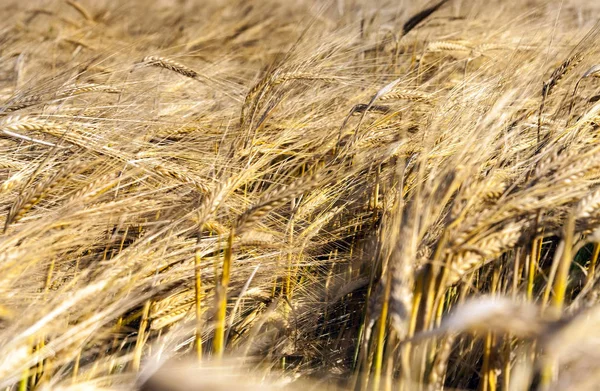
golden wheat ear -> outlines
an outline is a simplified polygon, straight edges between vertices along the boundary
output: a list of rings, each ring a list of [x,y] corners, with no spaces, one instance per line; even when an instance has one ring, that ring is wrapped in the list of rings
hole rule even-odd
[[[166,69],[190,78],[196,78],[200,75],[197,72],[190,68],[173,60],[164,57],[156,56],[147,56],[143,58],[139,64],[146,64],[152,66]]]
[[[4,232],[8,229],[9,225],[18,222],[23,216],[43,199],[54,189],[58,187],[78,172],[85,167],[85,163],[77,160],[65,165],[60,171],[40,182],[35,186],[23,192],[13,204],[10,209],[5,223]]]
[[[35,105],[39,103],[43,100],[44,96],[39,94],[37,95],[31,95],[16,99],[8,102],[4,108],[4,113],[8,113],[26,108]]]

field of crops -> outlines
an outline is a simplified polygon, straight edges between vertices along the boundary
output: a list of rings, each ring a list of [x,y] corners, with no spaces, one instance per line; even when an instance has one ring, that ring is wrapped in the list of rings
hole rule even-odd
[[[210,390],[541,390],[596,390],[600,381],[600,275],[597,271],[600,243],[600,2],[593,0],[130,0],[0,0],[0,367],[0,390],[138,390],[147,391]]]

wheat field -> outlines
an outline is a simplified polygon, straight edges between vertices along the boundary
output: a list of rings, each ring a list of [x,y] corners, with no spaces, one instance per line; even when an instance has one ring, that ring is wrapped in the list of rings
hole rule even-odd
[[[600,381],[600,277],[597,271],[600,244],[600,3],[594,0],[300,0],[97,0],[0,0],[0,46],[0,390],[405,390],[596,390]]]

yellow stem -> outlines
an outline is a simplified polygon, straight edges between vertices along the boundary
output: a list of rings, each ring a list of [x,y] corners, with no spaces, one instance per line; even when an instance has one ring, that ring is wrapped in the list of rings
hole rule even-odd
[[[201,256],[200,249],[196,249],[195,254],[195,289],[196,301],[195,305],[196,315],[196,321],[195,340],[197,360],[198,358],[199,362],[202,358],[202,345],[201,326],[202,304],[202,292],[201,269]]]
[[[140,324],[137,338],[136,342],[132,364],[134,371],[139,371],[140,367],[143,347],[145,340],[145,333],[148,322],[148,317],[151,303],[150,300],[146,300],[142,313],[142,318]]]
[[[232,249],[235,232],[234,228],[232,228],[228,239],[228,243],[224,253],[223,267],[219,290],[217,292],[219,296],[217,319],[213,343],[213,351],[218,358],[222,357],[225,343],[224,338],[226,320],[227,300],[227,290],[230,279],[230,274],[232,255]]]
[[[538,252],[537,248],[538,246],[538,242],[542,239],[535,238],[533,241],[530,254],[529,261],[528,277],[527,294],[527,300],[531,302],[533,299],[533,292],[534,282],[536,267],[538,263],[538,256],[537,258]]]
[[[586,280],[586,285],[587,285],[593,280],[598,259],[600,255],[600,244],[595,242],[592,257],[590,261],[590,266],[589,266],[587,275]]]
[[[376,348],[373,385],[373,390],[379,390],[379,387],[381,379],[381,374],[383,358],[383,354],[385,345],[385,340],[387,321],[389,306],[389,296],[390,298],[392,280],[391,276],[392,272],[388,270],[381,312],[378,327],[377,340],[377,348]]]
[[[565,230],[564,249],[558,269],[555,281],[554,287],[553,306],[558,314],[562,309],[564,301],[567,284],[569,270],[572,260],[573,234],[574,234],[575,218],[571,215],[567,221],[567,225]]]

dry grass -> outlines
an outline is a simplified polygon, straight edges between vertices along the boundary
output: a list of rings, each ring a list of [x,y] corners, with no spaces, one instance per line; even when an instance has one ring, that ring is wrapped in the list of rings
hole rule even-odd
[[[286,1],[5,1],[0,29],[0,208],[0,387],[7,390],[90,390],[269,389],[434,390],[442,389],[515,390],[595,389],[600,373],[598,259],[600,252],[600,42],[599,5],[593,0],[387,1],[290,2]]]

